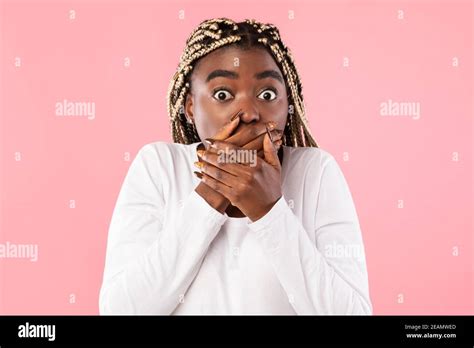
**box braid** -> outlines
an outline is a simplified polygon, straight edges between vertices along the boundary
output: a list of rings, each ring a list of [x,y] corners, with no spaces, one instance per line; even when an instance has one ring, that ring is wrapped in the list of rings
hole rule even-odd
[[[302,85],[292,56],[290,51],[281,40],[278,29],[273,24],[265,24],[249,19],[238,23],[226,18],[217,18],[203,21],[191,34],[187,40],[185,49],[180,58],[180,63],[170,83],[167,96],[167,108],[170,119],[173,139],[175,143],[190,144],[201,141],[193,123],[189,123],[184,112],[185,99],[190,89],[190,80],[191,72],[200,58],[219,48],[234,45],[244,49],[261,46],[269,51],[282,71],[287,85],[289,112],[283,138],[283,145],[298,147],[319,147],[309,131],[302,93]]]

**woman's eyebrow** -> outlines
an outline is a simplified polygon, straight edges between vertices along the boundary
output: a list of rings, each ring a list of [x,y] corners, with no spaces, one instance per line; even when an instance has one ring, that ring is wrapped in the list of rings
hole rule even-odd
[[[226,77],[232,79],[237,79],[239,78],[239,74],[235,72],[228,70],[218,69],[213,71],[207,76],[206,81],[207,82],[208,82],[213,79],[219,77]],[[255,74],[254,77],[259,80],[261,79],[268,78],[268,77],[273,78],[277,80],[281,83],[284,84],[284,80],[282,76],[278,71],[274,70],[265,70],[265,71],[258,73]]]
[[[284,81],[282,76],[278,71],[274,70],[265,70],[265,71],[255,74],[255,78],[260,80],[268,77],[273,78],[279,81],[280,83],[284,84]]]
[[[225,77],[233,79],[236,79],[240,76],[235,72],[227,70],[218,69],[213,71],[207,76],[206,81],[207,82],[208,82],[213,79],[219,77]]]

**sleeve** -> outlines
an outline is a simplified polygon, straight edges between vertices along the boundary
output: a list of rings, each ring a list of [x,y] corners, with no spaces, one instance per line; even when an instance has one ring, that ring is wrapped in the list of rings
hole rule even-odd
[[[158,173],[158,158],[156,150],[145,145],[139,152],[130,166],[117,199],[109,228],[104,274],[99,296],[99,314],[170,314],[177,306],[196,275],[209,246],[225,220],[225,216],[214,209],[198,194],[193,190],[172,217],[167,217],[166,227],[163,227],[164,202],[160,180],[166,180],[164,173]]]
[[[357,314],[368,315],[372,314],[372,306],[369,295],[368,280],[362,237],[357,215],[347,183],[335,159],[331,157],[323,167],[315,215],[315,243],[312,242],[308,234],[287,203],[283,195],[265,216],[249,225],[270,261],[279,280],[297,314]]]

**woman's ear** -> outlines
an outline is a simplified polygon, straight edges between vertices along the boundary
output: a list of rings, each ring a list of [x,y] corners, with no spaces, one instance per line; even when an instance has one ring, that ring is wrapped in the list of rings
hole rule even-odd
[[[193,108],[194,110],[193,96],[191,92],[188,92],[186,97],[184,110],[186,118],[189,123],[194,123],[194,115]]]

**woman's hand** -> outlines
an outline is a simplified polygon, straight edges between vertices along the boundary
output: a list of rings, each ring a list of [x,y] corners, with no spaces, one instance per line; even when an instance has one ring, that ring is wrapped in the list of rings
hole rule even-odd
[[[238,146],[243,145],[244,149],[257,151],[258,157],[263,157],[263,140],[267,130],[266,124],[246,124],[240,123],[239,127],[240,118],[238,117],[223,126],[212,139],[229,141]],[[215,209],[223,214],[230,204],[229,200],[224,196],[201,181],[195,190],[200,195]],[[273,129],[270,132],[277,148],[282,144],[281,139],[283,132],[279,130]],[[216,153],[215,149],[208,147],[208,151]],[[198,155],[205,150],[197,148],[197,149]],[[196,175],[201,178],[200,174]]]
[[[226,210],[230,203],[228,199],[224,196],[201,181],[195,189],[198,194],[205,199],[208,204],[218,211],[223,214]],[[224,125],[217,133],[213,138],[220,139],[227,139],[237,127],[239,123],[240,119],[238,117]]]
[[[277,153],[277,147],[271,140],[268,133],[263,136],[263,159],[256,156],[256,162],[255,167],[246,163],[237,163],[230,161],[222,161],[222,154],[226,154],[236,153],[246,150],[227,141],[217,140],[212,140],[210,146],[213,151],[205,151],[199,152],[201,171],[203,175],[202,180],[205,184],[219,193],[226,198],[243,213],[253,221],[257,220],[264,216],[269,211],[282,195],[281,184],[281,167]]]
[[[263,140],[268,128],[270,132],[271,139],[279,149],[281,142],[277,142],[282,138],[283,131],[274,128],[276,124],[272,121],[267,123],[250,123],[252,124],[240,123],[239,125],[232,135],[226,139],[218,139],[212,138],[215,140],[223,140],[232,144],[248,150],[256,150],[259,157],[263,158]]]
[[[273,122],[266,123],[251,123],[253,124],[240,123],[233,129],[233,133],[229,136],[226,136],[227,133],[224,129],[225,135],[220,132],[215,136],[210,139],[213,140],[223,140],[237,146],[239,146],[247,150],[256,150],[259,157],[263,158],[263,140],[268,128],[272,141],[274,142],[278,149],[282,142],[280,140],[283,135],[283,131],[274,128],[276,124]],[[215,151],[215,150],[206,145],[208,151]]]

